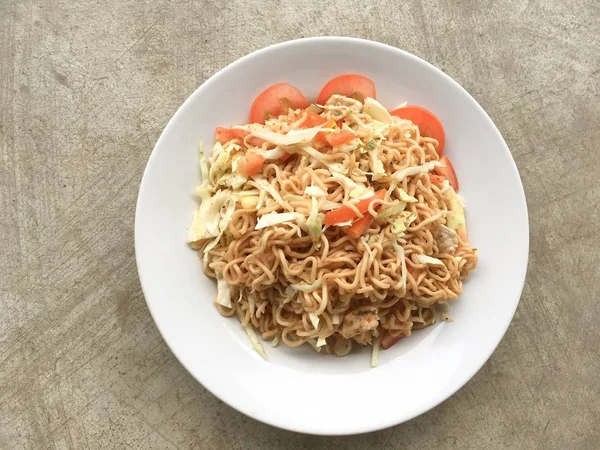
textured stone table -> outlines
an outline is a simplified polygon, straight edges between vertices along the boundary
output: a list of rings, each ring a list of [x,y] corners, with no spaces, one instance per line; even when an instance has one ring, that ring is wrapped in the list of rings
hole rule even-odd
[[[597,0],[459,1],[319,1],[296,0],[267,7],[262,0],[221,1],[48,0],[0,0],[0,368],[0,448],[313,449],[418,448],[495,449],[509,448],[600,449],[600,285],[600,202],[600,100],[600,4]],[[506,139],[520,170],[530,207],[531,245],[529,272],[521,303],[510,329],[490,361],[462,390],[437,408],[409,422],[384,431],[353,437],[331,438],[307,436],[275,429],[243,416],[209,394],[181,367],[163,342],[147,310],[137,278],[133,246],[134,209],[138,186],[149,154],[163,127],[184,99],[211,74],[245,54],[275,42],[312,35],[347,35],[373,39],[411,51],[440,67],[466,88],[490,114]]]

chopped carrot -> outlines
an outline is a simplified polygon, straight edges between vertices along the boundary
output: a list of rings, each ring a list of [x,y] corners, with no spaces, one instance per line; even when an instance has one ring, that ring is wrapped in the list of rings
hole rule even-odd
[[[337,146],[342,145],[350,141],[355,138],[355,134],[350,131],[346,130],[341,130],[331,133],[327,134],[326,138],[331,146]]]
[[[327,134],[323,131],[319,131],[316,135],[313,140],[313,144],[319,149],[323,147],[328,146],[329,144],[327,140]]]
[[[307,111],[307,117],[303,125],[303,127],[310,128],[323,124],[327,122],[327,118],[317,114],[311,111]]]
[[[343,228],[344,232],[354,239],[358,239],[370,226],[374,219],[372,215],[367,212],[363,217],[355,221],[351,226]]]
[[[335,120],[331,119],[330,120],[324,123],[323,128],[335,128],[337,124]]]
[[[333,225],[355,219],[357,215],[354,210],[344,205],[343,207],[327,212],[324,217],[326,225]],[[375,199],[383,200],[387,192],[387,189],[381,189],[372,196],[365,199],[361,200],[355,204],[356,208],[363,214],[367,212],[370,205]]]
[[[238,166],[240,174],[244,175],[249,176],[257,174],[260,170],[265,160],[264,156],[251,152],[247,152],[245,157],[241,159]]]

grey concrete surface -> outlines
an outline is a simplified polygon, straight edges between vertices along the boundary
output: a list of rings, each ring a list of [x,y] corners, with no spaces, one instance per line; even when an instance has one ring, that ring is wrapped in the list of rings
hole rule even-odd
[[[465,1],[280,1],[269,7],[262,0],[198,1],[144,1],[0,0],[0,356],[0,448],[286,449],[443,448],[468,449],[600,449],[600,290],[597,278],[600,265],[600,182],[597,178],[600,161],[600,4],[597,0]],[[134,207],[139,183],[149,154],[163,127],[182,101],[211,74],[250,51],[284,40],[314,35],[346,35],[373,39],[411,51],[440,67],[471,92],[493,118],[509,144],[522,176],[530,208],[531,248],[529,272],[520,307],[507,334],[488,364],[460,391],[437,408],[409,422],[384,431],[352,437],[329,438],[302,435],[275,429],[246,417],[220,402],[191,378],[165,346],[147,310],[137,278],[133,246]]]

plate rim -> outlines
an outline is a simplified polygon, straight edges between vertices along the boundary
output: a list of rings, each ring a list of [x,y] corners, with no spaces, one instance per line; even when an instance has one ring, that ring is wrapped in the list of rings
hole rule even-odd
[[[167,346],[179,362],[193,378],[214,396],[232,408],[251,418],[272,426],[291,431],[315,435],[339,436],[360,434],[385,429],[411,420],[429,411],[444,402],[467,384],[481,369],[493,354],[504,337],[512,321],[521,299],[528,269],[530,241],[529,212],[524,187],[515,161],[510,150],[498,128],[484,109],[469,92],[450,76],[431,63],[405,50],[381,42],[360,38],[336,36],[317,36],[290,40],[270,45],[254,51],[239,58],[217,71],[195,89],[178,108],[165,126],[152,150],[145,167],[139,186],[135,209],[134,232],[134,245],[137,271],[145,301],[154,323]],[[523,207],[524,221],[523,270],[514,286],[518,289],[519,295],[510,312],[510,317],[496,341],[485,353],[486,355],[471,373],[461,376],[459,381],[441,395],[423,404],[413,412],[403,416],[397,415],[387,420],[381,419],[376,426],[346,426],[333,429],[309,429],[289,423],[283,423],[268,419],[259,415],[251,415],[242,407],[218,394],[215,386],[207,385],[197,377],[169,339],[157,319],[157,314],[149,300],[150,294],[145,286],[141,260],[139,256],[142,243],[138,230],[141,226],[140,212],[144,188],[148,181],[148,170],[157,151],[165,137],[201,89],[205,89],[224,73],[233,70],[246,61],[264,53],[290,46],[314,42],[331,42],[368,45],[392,51],[417,63],[426,65],[461,91],[491,126],[504,149],[511,163],[511,170],[516,176],[518,183],[519,202]]]

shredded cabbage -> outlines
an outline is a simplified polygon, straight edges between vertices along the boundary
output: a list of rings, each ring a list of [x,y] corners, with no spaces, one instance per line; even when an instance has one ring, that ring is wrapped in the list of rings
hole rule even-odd
[[[230,173],[228,172],[223,175],[219,179],[216,183],[216,185],[222,185],[230,187],[237,190],[245,184],[247,180],[247,176],[236,173]]]
[[[228,308],[232,308],[230,286],[219,274],[217,277],[217,295],[216,302],[219,304]]]
[[[306,221],[306,225],[310,236],[312,241],[315,245],[320,244],[322,233],[322,222],[321,215],[318,209],[318,202],[316,197],[311,197],[311,209],[309,217]]]
[[[244,209],[256,209],[256,208],[258,204],[259,198],[258,194],[253,196],[242,196],[240,200],[241,206]]]
[[[295,284],[291,284],[290,287],[295,291],[310,292],[320,287],[322,283],[322,279],[320,279],[310,284],[302,283]]]
[[[441,164],[437,161],[433,161],[422,164],[424,165],[407,167],[407,168],[399,170],[393,174],[397,182],[401,182],[405,177],[415,175],[421,173],[427,173],[434,169],[435,167]]]
[[[223,232],[221,232],[218,236],[214,238],[204,247],[203,251],[204,255],[204,259],[207,260],[208,256],[208,254],[219,242],[223,234]]]
[[[327,196],[327,193],[317,186],[307,186],[305,189],[304,193],[305,195],[309,195],[315,197],[323,197]]]
[[[454,322],[454,319],[451,318],[447,316],[447,314],[450,309],[450,305],[446,302],[440,303],[441,307],[442,305],[442,310],[440,315],[440,319],[445,322]]]
[[[447,227],[457,232],[462,229],[466,229],[466,221],[463,204],[461,203],[460,198],[453,188],[449,187],[448,191],[444,195],[449,199],[451,211],[449,213],[447,217]]]
[[[400,217],[392,223],[391,229],[393,233],[399,235],[403,234],[410,225],[417,219],[417,215],[409,211],[404,211],[399,213]]]
[[[207,183],[209,179],[209,173],[210,167],[208,159],[204,156],[203,142],[201,141],[200,140],[199,147],[200,165],[202,182]]]
[[[343,164],[339,163],[333,163],[326,159],[324,154],[310,146],[303,146],[302,150],[314,159],[318,161],[329,169],[332,173],[335,172],[343,174],[346,174],[348,169]]]
[[[412,196],[411,196],[407,193],[403,189],[398,187],[397,189],[399,193],[400,198],[403,202],[410,203],[417,203],[418,199]]]
[[[219,233],[223,233],[229,224],[233,215],[235,211],[235,207],[238,199],[238,194],[231,194],[226,203],[225,208],[220,210],[220,219],[218,225]]]
[[[259,209],[261,209],[265,203],[267,191],[261,189],[260,191],[258,200],[256,208]]]
[[[319,203],[319,210],[322,211],[328,211],[337,209],[342,207],[343,206],[341,203],[330,201],[325,199],[321,199]]]
[[[248,127],[250,134],[273,144],[280,146],[290,146],[303,143],[307,143],[311,141],[321,129],[321,125],[311,128],[300,130],[291,130],[286,134],[277,133],[262,125],[257,124],[253,124]]]
[[[310,312],[309,315],[310,320],[315,330],[318,330],[318,327],[320,319],[319,318],[317,314],[313,312]]]
[[[445,267],[445,264],[440,259],[432,257],[425,255],[416,255],[416,258],[419,263],[424,264],[439,266]]]
[[[221,228],[225,228],[234,211],[236,198],[230,190],[218,190],[211,198],[207,188],[206,190],[201,185],[199,191],[202,198],[201,205],[195,213],[188,237],[188,242],[196,242],[200,240],[218,236],[220,234]],[[222,217],[221,211],[226,206]]]
[[[282,147],[278,146],[276,148],[262,152],[262,156],[267,160],[276,160],[282,157],[286,152]]]
[[[249,339],[254,350],[264,359],[268,359],[268,357],[256,335],[256,334],[250,322],[242,326],[244,329]],[[244,316],[242,311],[238,304],[236,306],[236,311],[239,319],[242,324],[244,320]]]
[[[378,336],[373,342],[372,348],[371,367],[376,368],[374,367],[378,367],[379,357],[380,337]]]
[[[302,214],[296,213],[282,213],[272,212],[267,214],[262,215],[258,220],[255,230],[263,229],[264,228],[278,224],[296,221],[300,218],[303,218]]]
[[[334,225],[340,227],[345,227],[350,226],[354,223],[353,220],[348,220],[350,221],[340,222]]]
[[[406,202],[402,201],[397,204],[387,209],[386,209],[379,214],[377,215],[377,219],[384,219],[399,213],[400,212],[404,211],[407,205]]]
[[[227,147],[223,147],[217,140],[213,148],[213,155],[217,155],[215,160],[210,168],[209,173],[210,179],[217,180],[227,172],[228,172],[231,167],[232,160],[231,155],[232,150],[240,147],[233,145],[227,145]]]
[[[442,184],[441,191],[443,193],[444,193],[449,190],[450,186],[449,181],[446,179],[444,179]]]
[[[326,345],[326,339],[322,337],[319,336],[317,340],[316,346],[318,347],[318,348]]]
[[[377,180],[387,175],[384,168],[383,162],[379,159],[377,150],[371,150],[367,153],[369,153],[369,163],[372,174],[373,180]]]
[[[317,341],[313,338],[311,338],[306,341],[318,352],[322,351],[320,346],[317,346]]]
[[[356,196],[353,200],[357,202],[361,200],[373,197],[375,194],[374,190],[370,187],[368,188],[364,187],[366,188],[359,194],[361,195]]]
[[[341,324],[340,323],[340,318],[339,314],[335,313],[337,314],[332,314],[331,319],[333,325]]]
[[[340,173],[332,172],[331,174],[332,178],[343,181],[347,187],[349,191],[349,196],[354,199],[354,198],[358,198],[373,190],[361,183],[357,183],[347,176]]]
[[[369,115],[375,120],[388,124],[392,124],[393,120],[392,117],[385,107],[373,98],[367,97],[364,102],[364,107],[363,112]]]
[[[260,176],[254,176],[253,179],[258,184],[260,189],[265,191],[278,203],[284,207],[285,203],[281,196],[272,185],[268,183],[265,179]],[[259,201],[260,204],[260,198]]]
[[[405,231],[406,231],[407,227],[406,223],[404,219],[400,218],[395,221],[391,224],[391,230],[392,232],[400,237],[403,236]]]

